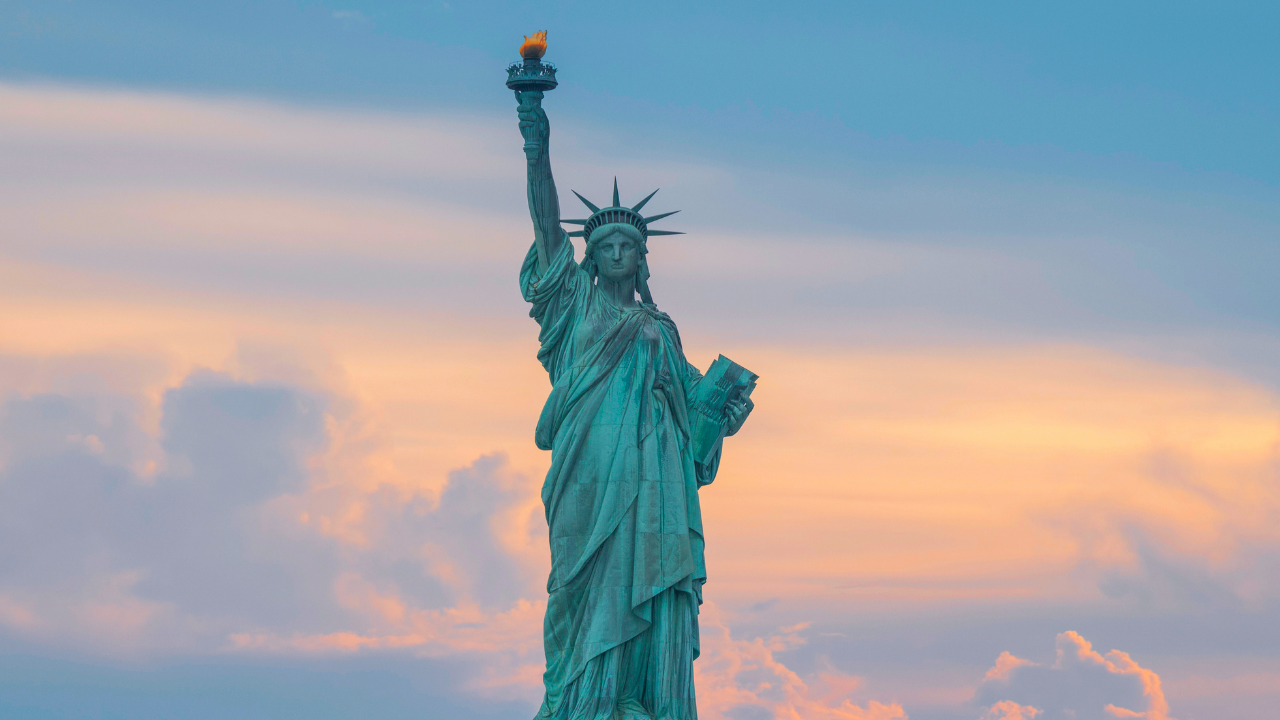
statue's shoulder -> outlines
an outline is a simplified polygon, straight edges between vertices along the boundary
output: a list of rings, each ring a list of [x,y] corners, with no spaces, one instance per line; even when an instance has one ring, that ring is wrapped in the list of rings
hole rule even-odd
[[[675,324],[670,315],[662,311],[652,302],[641,302],[640,305],[649,315],[665,325],[668,325],[674,328]]]

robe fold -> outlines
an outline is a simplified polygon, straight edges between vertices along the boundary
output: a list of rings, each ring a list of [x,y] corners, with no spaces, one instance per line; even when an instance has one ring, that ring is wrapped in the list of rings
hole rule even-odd
[[[539,357],[553,385],[536,428],[537,447],[552,450],[552,462],[542,489],[552,555],[544,630],[546,659],[545,698],[538,717],[559,720],[696,720],[691,662],[698,656],[697,608],[706,578],[698,488],[713,481],[720,457],[718,448],[708,464],[695,463],[689,444],[689,401],[702,374],[685,360],[676,326],[651,304],[622,309],[603,293],[575,261],[572,243],[565,242],[544,273],[538,273],[536,248],[529,249],[521,273],[521,290],[541,328]]]

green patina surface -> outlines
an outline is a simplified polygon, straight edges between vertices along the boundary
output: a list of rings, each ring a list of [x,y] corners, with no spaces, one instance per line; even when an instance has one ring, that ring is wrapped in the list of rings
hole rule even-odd
[[[545,699],[537,717],[564,720],[693,720],[697,715],[692,668],[699,651],[697,614],[706,577],[699,489],[715,480],[724,435],[736,433],[749,413],[755,376],[722,357],[705,387],[702,373],[686,360],[674,321],[655,306],[648,287],[647,243],[649,236],[677,234],[650,230],[647,224],[671,213],[645,218],[639,212],[652,194],[634,207],[621,206],[615,182],[612,206],[601,208],[582,198],[592,213],[586,220],[562,221],[549,158],[549,124],[541,105],[544,91],[554,87],[554,73],[527,59],[509,69],[509,86],[516,90],[528,169],[528,197],[535,235],[520,272],[521,289],[541,330],[539,357],[553,385],[535,431],[537,446],[552,452],[552,462],[542,489],[552,555],[544,630],[546,658]],[[561,222],[579,223],[588,245],[580,262]],[[714,429],[695,443],[693,428],[705,426],[710,415]]]

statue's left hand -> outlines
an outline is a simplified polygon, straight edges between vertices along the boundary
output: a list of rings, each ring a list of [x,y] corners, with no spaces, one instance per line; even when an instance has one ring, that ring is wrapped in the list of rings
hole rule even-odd
[[[739,431],[754,407],[754,402],[748,397],[740,397],[729,401],[726,407],[727,435],[731,436],[735,434]]]

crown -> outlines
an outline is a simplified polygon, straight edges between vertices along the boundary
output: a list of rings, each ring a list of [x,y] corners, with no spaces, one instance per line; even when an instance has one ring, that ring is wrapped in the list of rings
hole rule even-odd
[[[639,212],[658,191],[653,191],[636,205],[630,208],[621,205],[616,178],[615,177],[611,207],[600,208],[575,191],[574,194],[594,213],[587,219],[566,219],[561,221],[565,223],[585,226],[582,231],[568,232],[568,236],[589,238],[594,230],[605,224],[618,223],[628,224],[638,229],[645,238],[660,235],[680,235],[684,232],[649,230],[647,224],[680,212],[674,211],[647,217],[642,216]]]

